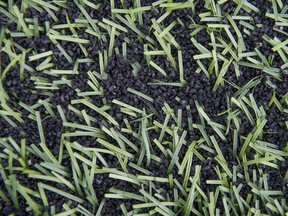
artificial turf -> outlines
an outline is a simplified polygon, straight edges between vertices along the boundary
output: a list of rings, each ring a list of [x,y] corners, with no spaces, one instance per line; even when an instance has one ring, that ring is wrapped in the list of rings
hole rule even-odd
[[[190,0],[186,1],[166,0],[101,0],[0,0],[0,215],[126,215],[130,216],[163,215],[285,215],[288,211],[288,0]]]

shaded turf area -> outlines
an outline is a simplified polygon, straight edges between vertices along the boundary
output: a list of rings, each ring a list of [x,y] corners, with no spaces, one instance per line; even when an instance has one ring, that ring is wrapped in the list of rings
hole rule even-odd
[[[0,1],[0,215],[154,215],[284,215],[288,210],[288,90],[288,0],[247,1],[213,0],[186,1],[168,0],[151,1],[147,0],[94,1],[90,0],[48,1],[44,0]]]

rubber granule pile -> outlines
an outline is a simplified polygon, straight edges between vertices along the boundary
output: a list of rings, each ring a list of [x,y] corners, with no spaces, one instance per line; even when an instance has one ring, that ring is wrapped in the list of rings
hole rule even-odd
[[[280,0],[109,0],[0,0],[0,215],[55,215],[59,216],[78,215],[92,216],[109,215],[141,216],[156,215],[172,216],[269,215],[286,215],[288,209],[288,0]]]

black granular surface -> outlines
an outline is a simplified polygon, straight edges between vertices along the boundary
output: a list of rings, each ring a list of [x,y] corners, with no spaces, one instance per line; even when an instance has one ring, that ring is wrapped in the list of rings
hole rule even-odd
[[[280,215],[288,210],[287,198],[288,194],[288,70],[287,63],[288,1],[146,1],[64,1],[33,1],[16,1],[0,2],[0,192],[0,215],[53,215],[71,210],[77,215],[138,215],[142,214],[169,215],[208,215],[212,212],[221,215],[242,215],[252,211],[268,215]],[[32,38],[27,37],[21,21],[17,22],[17,7]],[[29,61],[32,56],[50,51],[54,53],[34,61]],[[184,82],[180,81],[179,50],[182,56]],[[174,68],[163,47],[163,43],[177,64]],[[41,136],[36,113],[40,115],[45,142]],[[128,90],[133,89],[154,100],[150,101]],[[164,77],[149,61],[153,62],[168,75]],[[39,29],[39,37],[35,36],[35,21]],[[77,44],[77,39],[88,40],[89,43]],[[116,30],[115,42],[111,45],[113,31]],[[117,101],[128,104],[131,108],[118,105]],[[40,70],[42,61],[49,67]],[[148,51],[160,51],[160,53],[150,55]],[[241,51],[241,38],[246,49]],[[176,25],[165,33],[171,23]],[[11,195],[16,194],[17,206]],[[21,58],[13,62],[18,54]],[[185,140],[181,144],[182,134]],[[58,39],[51,39],[51,35]]]

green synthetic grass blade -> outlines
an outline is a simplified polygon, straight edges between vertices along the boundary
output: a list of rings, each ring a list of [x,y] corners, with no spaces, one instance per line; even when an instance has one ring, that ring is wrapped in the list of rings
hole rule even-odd
[[[180,139],[179,140],[176,146],[176,148],[174,152],[173,156],[167,169],[167,173],[170,174],[174,165],[175,165],[177,158],[183,144],[184,144],[185,138],[187,134],[187,131],[183,131],[183,132]]]
[[[118,100],[115,99],[111,102],[120,106],[122,106],[126,108],[131,110],[140,114],[143,114],[143,111],[137,108],[133,107],[132,106],[122,102]]]
[[[135,156],[130,153],[115,146],[100,138],[99,138],[95,141],[99,142],[99,143],[113,152],[116,152],[120,154],[121,155],[126,156],[130,158],[135,158],[133,157]]]
[[[149,64],[158,71],[165,77],[167,76],[167,74],[164,70],[151,60],[150,60]]]
[[[83,203],[84,201],[84,200],[80,198],[70,194],[61,190],[46,184],[42,183],[38,183],[38,187],[41,189],[44,189],[44,194],[46,189],[47,190],[48,190],[55,193],[65,197],[69,199],[76,201],[74,202]]]
[[[127,87],[127,91],[138,96],[147,100],[153,103],[154,101],[154,99],[150,97],[139,91],[133,89],[129,87],[128,89]]]
[[[143,189],[142,190],[141,188],[140,193],[144,195],[143,196],[152,202],[156,204],[155,205],[159,207],[165,214],[173,216],[176,214],[174,213],[167,207],[160,202],[148,193]]]
[[[25,22],[23,15],[24,14],[20,12],[18,7],[15,4],[13,7],[14,13],[15,13],[19,23],[21,27],[22,27],[25,34],[28,38],[31,38],[32,37],[32,33],[31,32],[28,28]]]
[[[197,165],[195,167],[195,174],[193,178],[191,176],[190,179],[191,183],[192,181],[192,185],[190,189],[189,194],[186,201],[183,209],[183,213],[185,216],[190,215],[190,213],[192,210],[193,205],[195,198],[196,192],[195,190],[199,180],[200,174],[201,166]]]

